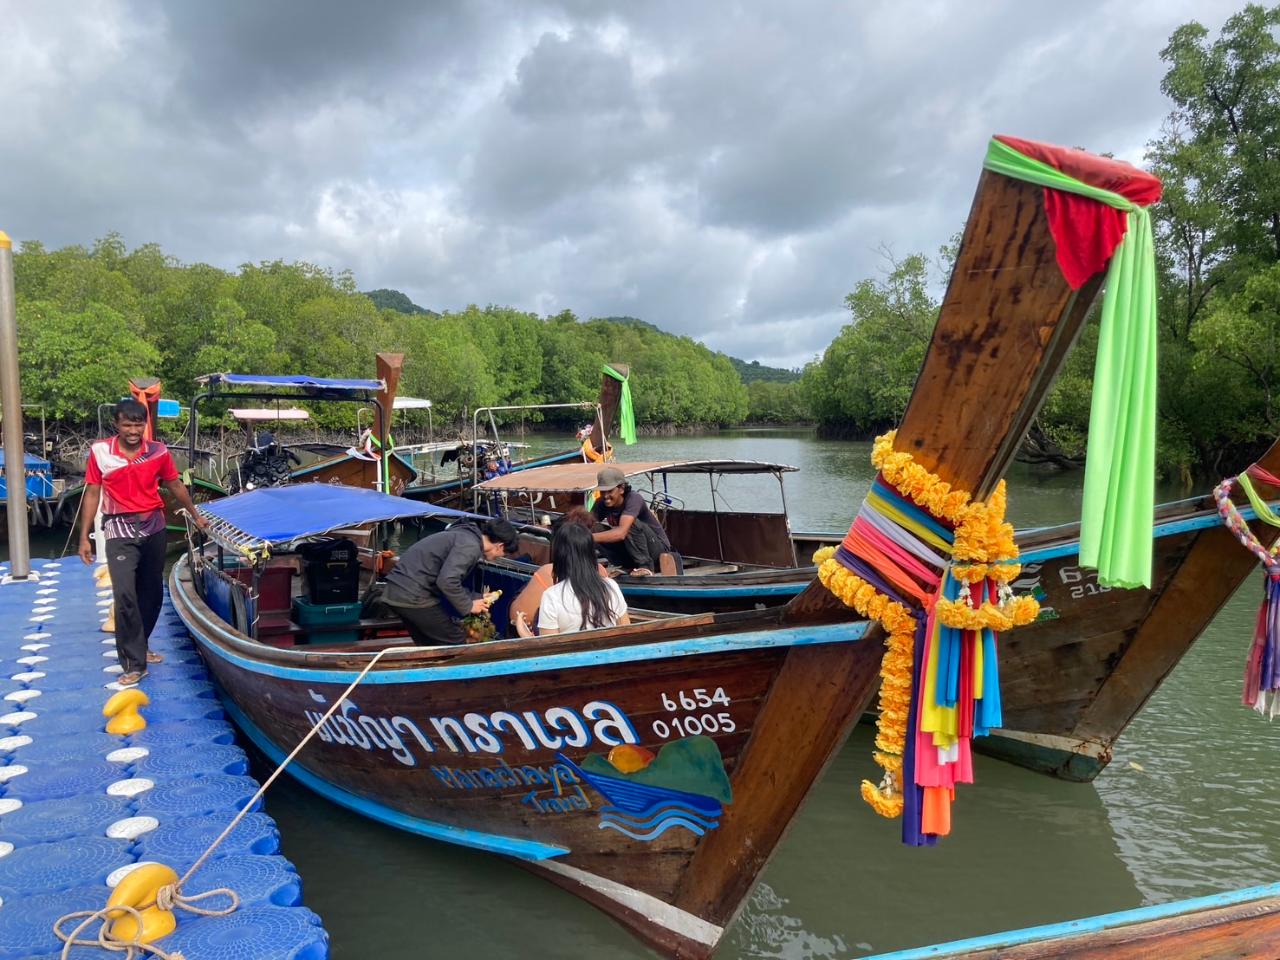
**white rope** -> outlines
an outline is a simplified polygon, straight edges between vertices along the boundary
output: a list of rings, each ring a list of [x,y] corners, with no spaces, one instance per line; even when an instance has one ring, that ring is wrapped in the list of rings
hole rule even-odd
[[[175,884],[160,887],[153,902],[143,904],[141,908],[120,906],[92,911],[78,911],[61,916],[53,925],[53,932],[64,944],[60,960],[68,960],[72,946],[99,946],[109,951],[126,954],[125,960],[133,960],[148,951],[159,960],[185,960],[180,953],[168,953],[156,945],[133,940],[124,941],[109,938],[110,919],[118,919],[121,913],[132,916],[142,930],[140,910],[155,906],[168,912],[176,906],[202,916],[225,916],[238,909],[239,899],[233,889],[221,888],[186,897],[182,893],[182,888],[257,803],[272,784],[381,659],[388,654],[419,651],[417,646],[387,647],[377,652],[344,691],[262,784],[253,796]],[[213,910],[195,907],[194,903],[216,895],[226,895],[232,900],[226,909]],[[95,921],[102,921],[96,940],[78,939],[80,934]],[[80,924],[68,934],[61,929],[64,923],[82,917]]]

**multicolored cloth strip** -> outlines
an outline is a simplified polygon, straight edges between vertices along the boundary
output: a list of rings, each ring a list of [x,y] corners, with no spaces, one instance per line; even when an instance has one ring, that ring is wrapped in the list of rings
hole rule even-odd
[[[970,740],[1002,724],[995,633],[989,629],[972,630],[943,625],[934,603],[939,596],[980,608],[984,601],[999,605],[1002,601],[995,580],[981,580],[970,586],[949,573],[955,531],[903,496],[881,475],[877,476],[842,544],[834,551],[834,561],[888,599],[916,611],[913,682],[902,754],[901,780],[894,784],[891,770],[884,786],[902,793],[903,841],[909,845],[926,845],[951,831],[950,807],[957,784],[973,782]]]
[[[1225,480],[1214,489],[1218,512],[1224,523],[1240,542],[1262,562],[1264,569],[1262,601],[1255,624],[1254,636],[1246,664],[1241,702],[1270,719],[1280,715],[1280,540],[1269,549],[1264,547],[1245,521],[1229,497],[1236,484],[1244,491],[1260,521],[1272,527],[1280,527],[1280,520],[1253,486],[1253,478],[1280,488],[1280,479],[1255,464],[1236,477]]]
[[[1063,149],[1002,136],[991,140],[984,165],[988,170],[1045,187],[1045,205],[1057,249],[1058,262],[1072,288],[1078,288],[1109,261],[1093,387],[1082,512],[1080,557],[1083,565],[1096,567],[1101,584],[1125,587],[1150,586],[1154,508],[1154,472],[1157,341],[1154,245],[1148,205],[1160,199],[1160,181],[1124,164]],[[1107,187],[1071,175],[1070,167]]]

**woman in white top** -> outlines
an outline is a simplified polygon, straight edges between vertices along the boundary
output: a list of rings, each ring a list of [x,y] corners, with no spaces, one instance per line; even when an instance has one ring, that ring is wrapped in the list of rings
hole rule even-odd
[[[553,538],[551,547],[553,585],[544,592],[539,606],[538,633],[544,635],[595,629],[630,623],[627,606],[620,589],[615,581],[600,576],[593,539],[590,532],[577,524],[563,524]],[[518,620],[518,632],[526,636],[527,625]]]

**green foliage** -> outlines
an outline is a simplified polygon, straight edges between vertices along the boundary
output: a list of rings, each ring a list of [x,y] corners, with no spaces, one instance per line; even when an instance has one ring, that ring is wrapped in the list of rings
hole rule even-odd
[[[15,270],[23,344],[20,358],[27,398],[47,405],[50,416],[68,422],[93,423],[97,405],[122,395],[129,375],[160,376],[169,396],[188,401],[195,391],[194,378],[210,372],[305,373],[335,377],[372,376],[376,351],[387,350],[406,354],[401,393],[432,398],[437,426],[463,422],[465,412],[482,406],[591,401],[599,394],[602,364],[610,361],[630,364],[638,417],[642,423],[737,424],[748,415],[748,394],[730,360],[685,337],[675,337],[634,318],[580,322],[568,310],[551,319],[493,304],[441,315],[423,310],[394,290],[359,294],[352,276],[307,264],[276,261],[244,265],[234,273],[203,264],[183,265],[152,244],[129,251],[119,236],[112,233],[89,248],[74,246],[51,252],[38,243],[26,243],[16,256]],[[353,406],[317,403],[311,413],[319,425],[348,428],[356,424]],[[584,411],[567,411],[550,419],[574,425],[590,419]]]
[[[747,362],[730,356],[730,360],[743,383],[749,386],[753,383],[761,381],[780,383],[790,383],[798,381],[801,375],[801,371],[778,368],[760,364],[757,360]]]
[[[393,310],[404,314],[438,317],[439,314],[422,307],[412,301],[407,295],[400,291],[386,288],[365,292],[365,296],[370,299],[379,310]]]
[[[90,304],[79,310],[67,309],[46,300],[19,305],[19,349],[25,402],[42,404],[51,419],[89,420],[95,417],[99,403],[112,402],[128,392],[128,377],[147,375],[159,365],[159,353],[144,339],[137,318],[131,318],[104,304]]]
[[[918,253],[891,264],[889,272],[883,280],[863,280],[845,300],[853,318],[828,347],[821,360],[806,366],[799,391],[821,427],[858,436],[870,436],[897,423],[905,409],[937,318],[939,306],[928,293],[928,260]]]
[[[767,423],[788,424],[808,421],[809,415],[800,382],[796,381],[782,383],[765,380],[758,380],[746,384],[748,392],[748,421],[755,423]]]

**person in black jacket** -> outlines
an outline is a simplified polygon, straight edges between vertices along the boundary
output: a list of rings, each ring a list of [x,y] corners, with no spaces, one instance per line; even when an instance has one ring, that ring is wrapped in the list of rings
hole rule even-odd
[[[382,603],[403,619],[415,645],[460,644],[465,642],[465,633],[456,618],[487,611],[487,601],[472,594],[463,584],[482,558],[493,560],[518,549],[518,536],[515,527],[507,520],[495,519],[482,523],[460,522],[446,530],[424,538],[405,551],[387,577]]]

